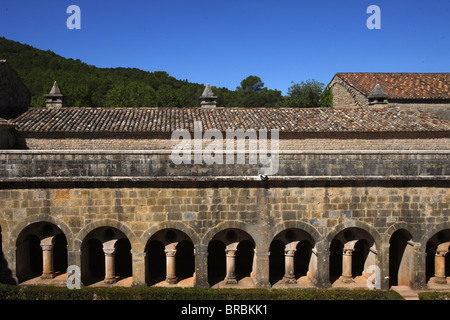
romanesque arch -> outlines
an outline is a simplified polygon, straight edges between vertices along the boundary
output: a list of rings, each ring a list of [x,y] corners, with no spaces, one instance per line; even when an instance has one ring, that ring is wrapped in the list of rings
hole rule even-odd
[[[344,229],[335,234],[329,246],[330,255],[329,266],[329,278],[333,286],[349,285],[366,287],[366,281],[369,275],[367,272],[368,267],[372,265],[377,265],[377,246],[374,237],[366,230],[355,226],[351,226]]]
[[[36,216],[32,215],[34,216],[29,216],[17,223],[10,233],[8,246],[12,248],[16,246],[17,240],[19,236],[26,227],[35,223],[49,223],[54,225],[62,231],[66,238],[67,242],[67,250],[72,252],[73,248],[74,239],[71,228],[70,228],[61,220],[54,217],[50,215],[42,215]]]
[[[448,283],[447,277],[450,277],[450,254],[448,254],[450,247],[450,228],[446,228],[437,232],[427,241],[426,246],[426,264],[425,268],[426,272],[426,281],[429,286],[440,285],[447,285]]]
[[[389,286],[408,286],[412,287],[414,267],[414,247],[413,238],[410,232],[405,229],[397,229],[391,236],[389,242]]]
[[[194,276],[195,268],[194,245],[191,239],[187,234],[180,230],[171,228],[167,228],[154,233],[147,242],[145,249],[146,257],[146,272],[145,276],[147,285],[154,285],[163,283],[172,284],[176,284],[186,279],[190,279]]]
[[[76,238],[74,240],[74,251],[77,252],[81,251],[82,244],[88,234],[92,232],[93,230],[104,227],[108,227],[116,229],[120,231],[130,242],[132,248],[134,249],[139,247],[140,243],[137,238],[133,231],[126,225],[116,220],[110,219],[101,219],[92,222],[88,224],[80,231],[76,234]]]
[[[171,229],[178,230],[187,235],[194,245],[195,246],[201,243],[201,240],[198,234],[194,229],[187,225],[181,222],[177,221],[165,221],[152,225],[141,237],[142,241],[146,247],[149,239],[156,233],[162,230]]]
[[[63,231],[56,225],[52,223],[44,221],[30,223],[18,234],[16,242],[16,273],[19,283],[33,278],[40,277],[44,279],[51,279],[58,275],[66,272],[68,264],[67,257],[67,239]]]
[[[315,241],[310,234],[303,230],[295,228],[289,228],[278,233],[273,239],[270,246],[269,269],[270,281],[272,285],[279,284],[296,284],[310,285],[315,282],[315,277],[317,270],[317,252],[315,248]]]
[[[208,244],[208,283],[212,286],[219,284],[234,285],[245,278],[252,277],[254,266],[255,243],[252,237],[244,230],[236,228],[227,228],[216,233],[211,239]]]
[[[102,281],[106,284],[112,284],[122,279],[132,276],[132,269],[131,244],[125,233],[118,229],[110,226],[101,226],[92,230],[86,235],[81,243],[81,279],[84,285],[90,285]]]

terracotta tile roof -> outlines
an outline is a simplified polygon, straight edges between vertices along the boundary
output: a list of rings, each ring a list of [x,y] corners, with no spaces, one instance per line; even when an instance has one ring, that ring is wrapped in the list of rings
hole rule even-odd
[[[0,126],[12,126],[14,125],[11,121],[4,119],[0,117]]]
[[[336,75],[366,96],[370,95],[376,83],[380,84],[389,98],[394,99],[450,99],[450,73],[337,73]]]
[[[307,109],[275,108],[219,108],[213,109],[191,108],[32,108],[14,120],[18,131],[40,133],[46,132],[87,133],[170,133],[177,129],[189,129],[192,133],[195,121],[201,121],[204,130],[216,128],[224,132],[228,129],[269,129],[277,129],[281,132],[397,132],[426,131],[450,131],[450,121],[441,119],[431,114],[418,111],[405,110],[395,107],[385,108],[321,108]]]

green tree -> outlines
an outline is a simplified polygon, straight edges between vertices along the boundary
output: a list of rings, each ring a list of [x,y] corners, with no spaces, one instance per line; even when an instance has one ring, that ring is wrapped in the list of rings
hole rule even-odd
[[[327,87],[328,88],[325,88],[320,98],[320,106],[326,108],[332,108],[333,106],[333,96],[331,88]]]
[[[260,77],[251,75],[240,82],[241,86],[236,87],[237,91],[246,92],[260,92],[262,91],[264,87],[264,83],[262,81]]]
[[[178,98],[176,89],[168,85],[165,84],[160,86],[158,90],[156,92],[156,106],[159,107],[182,107],[182,106]]]
[[[304,108],[316,108],[320,106],[320,99],[324,85],[324,84],[312,79],[299,83],[294,83],[288,90],[288,95],[283,102],[283,106],[287,107]]]

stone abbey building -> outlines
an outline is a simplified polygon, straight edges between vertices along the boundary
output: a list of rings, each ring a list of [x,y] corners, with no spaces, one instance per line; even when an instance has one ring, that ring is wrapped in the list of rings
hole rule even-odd
[[[18,89],[2,85],[2,94],[11,98],[0,106],[3,118],[0,122],[0,183],[1,281],[11,283],[48,283],[65,286],[68,266],[80,267],[83,285],[189,286],[208,287],[318,287],[367,287],[369,281],[383,289],[403,284],[415,288],[449,288],[450,260],[448,252],[450,243],[450,122],[429,112],[376,103],[366,106],[323,109],[235,108],[216,108],[212,91],[207,87],[198,108],[150,108],[146,109],[106,108],[71,108],[63,105],[63,97],[56,83],[47,97],[48,106],[42,109],[25,105]],[[228,130],[268,130],[271,139],[278,129],[277,159],[272,139],[268,150],[279,165],[273,174],[263,174],[263,163],[251,163],[249,153],[243,163],[218,162],[211,164],[200,162],[174,163],[172,155],[179,141],[171,139],[174,131],[183,129],[192,134],[192,144],[196,144],[195,123],[201,123],[203,134],[212,129],[224,133]],[[225,154],[236,160],[240,149]],[[13,74],[7,83],[21,83]]]

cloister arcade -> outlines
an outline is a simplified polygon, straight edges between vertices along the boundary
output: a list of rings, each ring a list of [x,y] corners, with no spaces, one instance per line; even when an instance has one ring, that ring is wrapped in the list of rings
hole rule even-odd
[[[16,251],[14,271],[19,284],[35,278],[50,279],[65,273],[70,262],[69,256],[79,256],[82,283],[86,286],[99,284],[106,285],[115,283],[123,279],[134,279],[133,252],[141,250],[144,257],[146,286],[165,285],[177,285],[196,286],[199,269],[206,273],[209,287],[238,286],[243,279],[253,281],[258,268],[263,268],[256,258],[260,245],[249,232],[238,228],[227,228],[214,234],[207,243],[200,244],[207,248],[206,268],[199,268],[198,239],[193,239],[186,233],[176,228],[164,228],[153,233],[140,246],[134,238],[130,243],[129,232],[113,226],[99,226],[87,232],[83,239],[74,240],[53,222],[43,221],[29,224],[20,231],[15,241]],[[269,243],[268,262],[269,286],[314,287],[321,281],[321,268],[328,271],[325,279],[332,287],[351,283],[357,286],[364,286],[371,273],[367,271],[370,265],[380,266],[389,281],[389,286],[400,285],[410,285],[414,282],[415,266],[424,261],[425,283],[447,284],[450,273],[450,229],[439,230],[424,240],[421,250],[416,249],[421,239],[414,239],[411,232],[403,228],[392,231],[384,246],[388,248],[383,256],[379,235],[373,236],[369,231],[359,227],[347,227],[316,240],[309,232],[298,228],[287,228],[274,235]],[[80,252],[73,252],[77,246],[68,246],[69,241],[80,241]],[[2,269],[5,269],[3,255],[2,251]],[[388,268],[382,267],[383,258]]]

